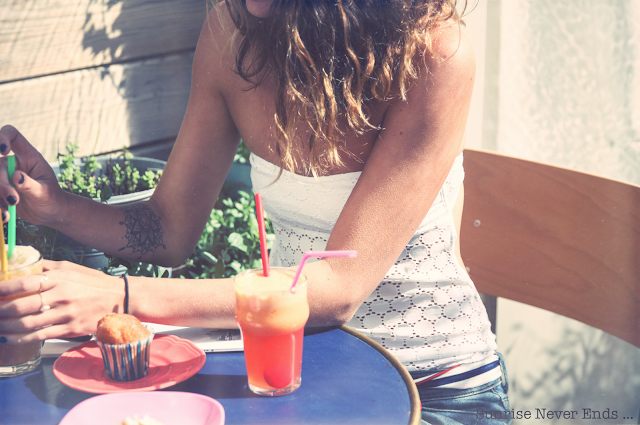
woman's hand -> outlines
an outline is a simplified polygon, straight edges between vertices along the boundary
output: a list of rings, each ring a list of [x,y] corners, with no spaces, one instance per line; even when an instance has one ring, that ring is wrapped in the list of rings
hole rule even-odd
[[[24,276],[1,282],[0,284],[0,306],[0,338],[8,344],[18,344],[55,338],[81,336],[95,333],[98,321],[109,312],[122,313],[124,298],[124,283],[122,279],[107,275],[99,271],[71,263],[43,260],[44,274]]]
[[[6,157],[0,161],[0,206],[5,213],[8,205],[17,205],[17,214],[22,218],[33,224],[46,224],[59,216],[59,210],[63,204],[64,193],[58,184],[56,176],[51,167],[40,153],[22,136],[18,130],[11,126],[5,126],[0,129],[0,154],[5,155],[11,151],[15,153],[16,170],[13,177],[14,188],[9,184]],[[8,221],[8,214],[4,213],[2,221]]]

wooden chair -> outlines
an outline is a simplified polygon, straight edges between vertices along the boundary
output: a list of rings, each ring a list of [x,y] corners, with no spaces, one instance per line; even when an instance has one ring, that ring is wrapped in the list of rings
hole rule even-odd
[[[602,330],[640,347],[640,187],[561,168],[480,151],[465,150],[465,201],[461,232],[461,254],[480,293],[510,299],[561,314]]]

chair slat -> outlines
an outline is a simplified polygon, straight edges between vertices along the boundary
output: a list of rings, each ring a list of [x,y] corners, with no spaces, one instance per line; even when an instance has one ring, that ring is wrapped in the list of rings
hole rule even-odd
[[[561,168],[480,151],[465,150],[465,202],[461,233],[461,252],[466,266],[470,268],[470,274],[480,292],[525,303],[569,317],[605,331],[640,347],[640,187]]]

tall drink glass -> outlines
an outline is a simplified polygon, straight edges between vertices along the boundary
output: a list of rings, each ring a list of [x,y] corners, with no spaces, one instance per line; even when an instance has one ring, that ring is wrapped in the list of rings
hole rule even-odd
[[[34,370],[40,364],[42,342],[38,342],[16,345],[0,344],[0,378],[20,375]],[[0,270],[0,282],[20,276],[40,274],[43,270],[42,261],[42,257],[37,250],[29,246],[15,246],[13,253],[8,263],[8,271],[4,272]],[[19,296],[10,296],[6,297],[0,297],[0,300],[7,300],[17,298]],[[34,293],[28,293],[20,296],[24,297]]]
[[[300,275],[294,294],[290,290],[296,272],[285,268],[270,268],[269,277],[265,277],[261,269],[248,270],[236,276],[234,285],[236,296],[235,316],[242,333],[249,388],[256,394],[268,396],[279,396],[288,394],[300,387],[304,327],[310,314],[307,299],[307,282],[304,276]]]

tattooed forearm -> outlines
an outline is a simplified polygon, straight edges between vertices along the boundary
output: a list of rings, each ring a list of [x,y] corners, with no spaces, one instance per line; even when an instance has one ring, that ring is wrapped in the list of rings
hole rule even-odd
[[[124,214],[124,220],[118,224],[126,226],[126,233],[127,245],[118,251],[121,251],[127,248],[132,248],[133,253],[140,252],[140,257],[149,252],[154,252],[158,247],[167,248],[163,243],[163,229],[160,222],[160,217],[148,206],[144,204],[133,204],[119,207]]]

